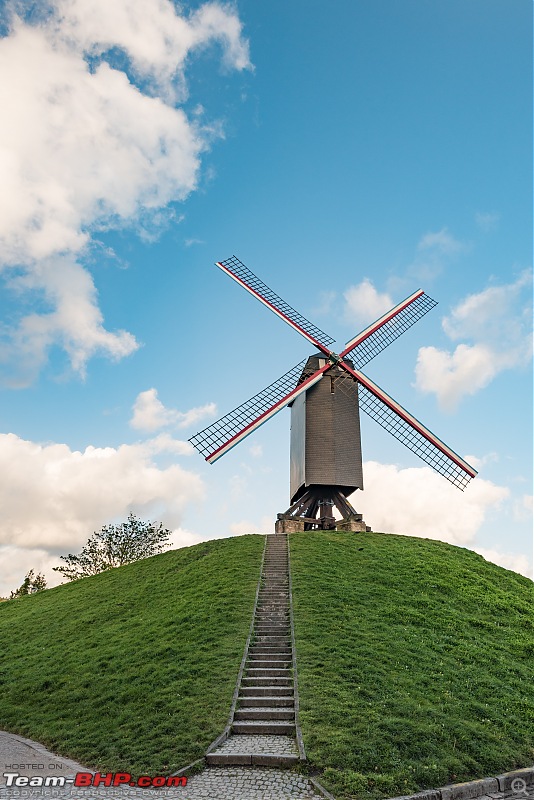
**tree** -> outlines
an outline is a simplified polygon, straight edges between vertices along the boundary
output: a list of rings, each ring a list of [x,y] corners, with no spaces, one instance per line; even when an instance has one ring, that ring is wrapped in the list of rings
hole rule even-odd
[[[61,572],[69,581],[89,576],[161,553],[169,544],[170,530],[164,528],[161,522],[157,528],[155,523],[140,520],[130,513],[127,521],[117,525],[106,525],[98,532],[94,532],[78,555],[69,554],[60,558],[66,562],[66,566],[53,567],[54,571]]]
[[[27,574],[21,586],[16,590],[11,592],[10,599],[14,599],[19,597],[36,593],[45,589],[46,587],[46,578],[40,573],[34,574],[34,570],[30,570]]]

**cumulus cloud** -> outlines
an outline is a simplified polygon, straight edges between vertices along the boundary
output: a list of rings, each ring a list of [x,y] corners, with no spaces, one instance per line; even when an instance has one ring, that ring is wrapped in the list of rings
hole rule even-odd
[[[364,326],[375,320],[391,309],[395,305],[388,293],[379,293],[369,278],[365,278],[359,284],[348,288],[344,293],[345,305],[344,314],[346,321],[355,326],[359,325]]]
[[[73,451],[64,443],[41,444],[24,440],[13,434],[1,434],[0,439],[0,471],[3,477],[0,493],[2,516],[0,523],[0,544],[59,552],[81,546],[93,530],[110,521],[125,518],[130,510],[145,518],[164,512],[167,528],[179,527],[187,504],[201,501],[204,496],[204,486],[200,477],[176,464],[163,468],[159,467],[153,457],[159,453],[173,451],[172,440],[150,440],[145,443],[100,448],[89,446],[83,451]]]
[[[530,578],[532,578],[532,568],[526,555],[518,553],[501,552],[495,549],[475,547],[471,548],[486,560]]]
[[[428,467],[409,468],[403,469],[391,464],[382,464],[371,461],[364,465],[365,491],[352,496],[352,501],[364,515],[366,522],[372,526],[373,530],[439,539],[457,545],[466,545],[472,542],[489,512],[497,508],[509,495],[509,490],[479,477],[470,483],[463,493]]]
[[[417,247],[418,251],[432,251],[448,255],[460,252],[466,249],[466,245],[449,233],[448,229],[445,227],[436,232],[429,232],[423,235],[419,241]]]
[[[88,359],[98,353],[120,358],[134,351],[138,344],[130,333],[106,331],[93,281],[87,270],[87,255],[94,233],[103,228],[138,224],[142,233],[148,220],[172,201],[182,201],[197,187],[201,154],[218,133],[214,125],[202,125],[198,114],[188,114],[176,104],[188,97],[185,69],[193,54],[215,42],[221,44],[224,64],[237,70],[249,66],[248,52],[238,17],[229,6],[209,1],[186,17],[168,0],[118,0],[114,1],[54,0],[29,22],[14,15],[8,20],[9,33],[0,40],[0,173],[0,270],[14,297],[30,298],[37,307],[32,315],[22,315],[5,334],[0,357],[6,362],[20,362],[16,385],[31,382],[53,343],[66,349],[73,368],[82,374]],[[18,8],[31,14],[30,4],[20,3]]]
[[[417,244],[413,260],[406,268],[404,277],[390,277],[389,282],[390,287],[405,291],[413,291],[415,280],[428,287],[435,278],[443,272],[445,266],[452,263],[470,249],[470,243],[456,238],[446,226],[437,231],[429,231],[422,235]]]
[[[270,534],[274,532],[274,525],[273,520],[269,517],[263,516],[259,522],[253,522],[247,519],[231,524],[229,527],[231,534],[235,536],[244,535],[253,533],[266,534]]]
[[[214,416],[216,412],[216,406],[213,402],[202,406],[193,408],[185,412],[181,412],[175,409],[166,408],[159,399],[155,387],[138,394],[133,407],[133,415],[129,424],[135,429],[147,432],[152,432],[165,427],[185,428],[198,422],[206,417]]]
[[[40,573],[45,575],[48,587],[62,583],[61,577],[56,578],[53,569],[59,562],[57,556],[52,555],[44,548],[27,548],[10,545],[0,545],[0,597],[9,598],[10,592],[18,588],[22,583],[26,574],[33,569],[35,574]]]
[[[479,293],[470,295],[454,308],[449,316],[444,318],[442,324],[444,331],[453,342],[462,339],[471,340],[469,344],[461,341],[452,352],[434,347],[424,347],[419,350],[416,368],[416,387],[426,393],[435,393],[443,410],[453,410],[463,397],[474,394],[487,385],[502,371],[529,365],[532,354],[532,342],[531,321],[532,307],[529,289],[532,283],[532,273],[525,270],[514,283],[502,286],[492,286]]]
[[[367,524],[377,531],[435,539],[459,546],[468,547],[482,555],[488,560],[530,577],[532,569],[529,559],[524,553],[513,554],[494,549],[479,548],[476,542],[477,536],[490,514],[496,511],[510,496],[509,489],[495,484],[479,477],[468,485],[465,491],[461,492],[428,467],[402,469],[393,464],[382,464],[371,461],[364,464],[365,490],[352,495],[351,502],[362,513]]]

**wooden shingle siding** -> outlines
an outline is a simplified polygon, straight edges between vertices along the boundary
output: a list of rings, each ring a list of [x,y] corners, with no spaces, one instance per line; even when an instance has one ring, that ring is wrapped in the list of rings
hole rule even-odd
[[[300,496],[306,487],[313,485],[335,486],[343,489],[345,496],[358,488],[363,489],[361,445],[357,383],[346,378],[346,373],[339,368],[332,367],[319,382],[296,400],[291,409],[291,503]],[[319,356],[313,356],[307,361],[303,376],[319,367]],[[338,381],[344,381],[344,390],[339,389]]]

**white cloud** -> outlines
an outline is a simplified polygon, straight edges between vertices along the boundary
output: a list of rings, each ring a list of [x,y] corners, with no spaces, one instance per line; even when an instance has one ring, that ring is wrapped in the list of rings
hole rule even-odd
[[[105,330],[96,291],[85,261],[93,233],[103,228],[139,224],[141,233],[151,227],[148,221],[172,201],[183,201],[197,186],[201,154],[219,132],[215,126],[202,125],[195,111],[189,116],[174,104],[188,95],[184,69],[193,53],[216,41],[222,45],[225,65],[239,70],[249,66],[247,45],[241,35],[241,23],[230,6],[206,2],[188,17],[182,16],[170,0],[93,0],[56,0],[38,23],[29,24],[13,16],[8,35],[0,40],[0,172],[0,268],[15,297],[19,294],[35,303],[36,313],[22,317],[4,341],[2,358],[6,362],[23,359],[15,383],[30,382],[47,357],[48,349],[55,343],[66,349],[74,369],[82,374],[87,360],[97,352],[119,359],[138,346],[132,334]],[[118,68],[117,51],[127,57],[127,67]],[[82,319],[77,331],[72,321]]]
[[[44,574],[49,587],[62,583],[62,578],[53,573],[53,567],[58,566],[59,560],[56,555],[52,555],[44,548],[27,548],[10,545],[4,546],[0,545],[0,597],[10,598],[10,592],[20,587],[27,573],[33,569],[35,574]]]
[[[216,405],[212,403],[193,408],[185,412],[166,408],[159,399],[155,387],[138,394],[133,407],[133,415],[129,424],[135,429],[147,432],[152,432],[165,427],[185,428],[198,422],[204,418],[214,416],[216,412]]]
[[[55,4],[60,20],[60,37],[76,43],[77,49],[87,53],[100,54],[112,47],[118,47],[128,55],[136,73],[155,82],[159,89],[175,94],[178,88],[182,97],[187,87],[176,83],[177,75],[182,76],[187,57],[194,50],[204,48],[214,41],[219,41],[223,47],[223,57],[228,67],[239,69],[250,67],[248,47],[242,36],[242,26],[237,16],[221,3],[205,3],[187,17],[177,14],[174,4],[165,0],[155,0],[149,3],[144,0],[132,0],[110,3],[105,0],[56,0]]]
[[[529,521],[532,527],[533,511],[534,511],[533,504],[534,499],[532,494],[523,494],[521,497],[516,499],[513,505],[513,519],[518,522]]]
[[[274,533],[274,521],[269,517],[264,516],[259,523],[252,522],[246,519],[230,525],[229,528],[232,535],[237,536],[254,533],[252,534],[270,534]]]
[[[192,546],[201,542],[201,541],[205,541],[205,537],[183,528],[179,527],[173,531],[169,541],[172,549],[179,549],[179,548]]]
[[[503,552],[497,550],[477,547],[471,548],[486,560],[530,578],[532,578],[532,567],[527,556],[522,554]]]
[[[89,446],[82,452],[72,450],[65,444],[40,444],[24,440],[13,434],[1,434],[0,439],[0,472],[3,476],[0,492],[2,515],[0,522],[0,544],[32,549],[42,549],[48,552],[76,552],[75,548],[83,544],[92,532],[106,522],[125,518],[130,510],[146,519],[164,513],[163,523],[170,528],[179,527],[186,507],[204,499],[204,486],[200,477],[176,464],[160,469],[152,456],[169,449],[169,442],[153,440],[141,444],[101,448]]]
[[[344,315],[346,320],[352,325],[358,325],[363,326],[375,320],[391,309],[395,305],[391,298],[387,293],[379,293],[369,278],[364,278],[360,284],[350,287],[344,292],[345,304]]]
[[[125,331],[111,332],[105,329],[102,315],[97,302],[97,293],[90,274],[71,256],[60,256],[44,259],[22,278],[11,279],[11,287],[40,291],[52,310],[45,313],[33,313],[23,317],[10,333],[10,344],[0,348],[0,360],[9,365],[10,378],[7,382],[13,386],[24,386],[32,381],[46,359],[47,352],[54,343],[60,344],[68,354],[73,368],[83,376],[88,358],[102,352],[112,359],[117,360],[134,352],[138,346],[134,336]]]
[[[445,226],[437,231],[431,231],[424,234],[417,243],[416,252],[412,263],[407,266],[405,274],[402,278],[396,277],[391,277],[388,282],[389,286],[397,291],[401,289],[406,292],[409,288],[413,292],[413,281],[417,280],[420,284],[428,286],[435,278],[443,272],[444,267],[470,249],[470,244],[453,236]]]
[[[462,493],[428,467],[401,469],[394,465],[382,464],[373,461],[364,463],[365,489],[352,495],[351,502],[364,516],[366,523],[376,531],[434,539],[460,546],[468,547],[492,562],[530,577],[532,573],[532,567],[528,555],[521,553],[509,553],[496,549],[481,548],[476,543],[477,537],[490,517],[510,496],[509,489],[477,477]],[[529,496],[524,496],[523,503],[527,510],[529,503]]]
[[[416,387],[426,393],[435,393],[442,409],[453,410],[464,396],[474,394],[487,385],[503,370],[526,366],[530,363],[532,352],[531,318],[532,310],[529,288],[532,283],[532,273],[526,270],[514,283],[502,286],[491,287],[479,293],[471,295],[457,305],[442,323],[445,332],[451,340],[470,339],[473,344],[459,343],[453,352],[432,347],[420,348],[416,368]]]
[[[175,439],[167,433],[163,433],[152,439],[144,441],[142,445],[143,450],[147,453],[155,455],[166,453],[168,454],[186,456],[193,455],[195,451],[194,447],[187,441],[179,440]]]
[[[460,491],[429,467],[399,469],[396,465],[378,463],[371,461],[364,464],[365,487],[363,492],[352,495],[351,501],[364,516],[365,521],[374,530],[437,539],[457,545],[467,545],[473,541],[490,511],[498,507],[509,495],[509,490],[479,477],[470,483],[464,492]]]
[[[249,448],[249,452],[254,458],[258,458],[262,457],[263,453],[263,448],[261,444],[254,444]]]
[[[499,457],[497,453],[492,451],[480,457],[474,455],[468,454],[465,456],[465,460],[478,471],[484,466],[488,464],[496,463],[499,461]]]
[[[62,564],[59,555],[66,555],[68,551],[79,551],[94,530],[87,528],[84,539],[71,548],[70,545],[63,548],[53,548],[54,554],[43,548],[29,548],[13,545],[0,545],[0,597],[9,597],[11,591],[19,587],[28,571],[33,569],[35,573],[41,573],[45,576],[48,589],[65,582],[64,577],[52,569]],[[172,529],[169,545],[171,549],[177,549],[194,545],[205,540],[205,537],[181,527]],[[122,515],[121,521],[126,520],[128,511]],[[100,529],[100,522],[94,525],[94,529]]]
[[[483,345],[470,345],[460,344],[453,353],[433,347],[424,347],[419,349],[416,367],[416,387],[426,393],[436,393],[441,410],[453,411],[464,396],[472,395],[489,384],[498,372],[499,368],[491,349]]]
[[[416,248],[421,251],[426,251],[430,250],[441,254],[448,255],[460,252],[466,249],[466,245],[449,233],[448,229],[445,227],[436,232],[429,232],[422,236]]]

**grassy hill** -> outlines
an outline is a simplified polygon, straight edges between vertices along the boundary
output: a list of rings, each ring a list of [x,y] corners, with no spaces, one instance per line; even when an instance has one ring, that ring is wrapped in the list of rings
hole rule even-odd
[[[291,536],[291,554],[302,727],[309,761],[324,773],[322,781],[337,796],[395,796],[430,787],[494,774],[534,762],[533,629],[533,585],[528,579],[489,563],[473,552],[435,541],[394,535],[321,532]]]
[[[534,760],[532,678],[532,584],[527,579],[488,563],[472,552],[433,541],[391,535],[318,532],[290,536],[302,727],[309,763],[336,797],[385,797],[525,766]],[[250,622],[264,536],[247,536],[203,543],[0,605],[0,727],[35,739],[94,768],[150,774],[173,771],[198,757],[224,727]]]
[[[0,727],[35,739],[67,757],[94,768],[152,775],[174,771],[200,756],[225,726],[249,627],[265,537],[248,536],[231,539],[212,541],[181,549],[36,594],[0,604]]]

